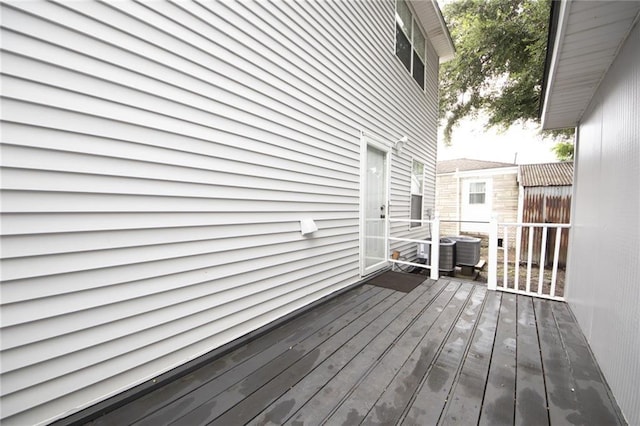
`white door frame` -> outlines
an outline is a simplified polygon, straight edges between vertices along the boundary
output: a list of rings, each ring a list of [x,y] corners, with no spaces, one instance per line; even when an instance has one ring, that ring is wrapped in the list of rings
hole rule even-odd
[[[388,266],[389,250],[389,229],[388,220],[385,220],[384,225],[385,251],[384,256],[385,260],[374,265],[366,267],[365,258],[366,209],[367,166],[367,148],[370,146],[384,153],[386,166],[385,175],[385,214],[387,219],[389,216],[389,200],[390,186],[391,164],[391,145],[387,142],[385,142],[361,131],[360,146],[360,203],[359,226],[360,230],[359,234],[360,242],[359,252],[360,264],[360,275],[363,277]]]
[[[491,218],[493,206],[493,178],[490,176],[476,176],[468,178],[462,178],[461,215],[460,221],[484,221],[489,222]],[[482,207],[469,204],[470,184],[480,182],[485,183],[485,202]],[[463,222],[461,225],[461,232],[473,232],[488,233],[489,229],[488,224]]]

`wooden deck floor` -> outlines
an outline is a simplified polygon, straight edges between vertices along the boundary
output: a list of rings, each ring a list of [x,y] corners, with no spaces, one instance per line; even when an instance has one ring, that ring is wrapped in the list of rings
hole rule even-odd
[[[93,421],[94,425],[157,425],[161,424],[198,425],[276,424],[303,425],[405,424],[414,425],[455,424],[510,425],[621,424],[617,409],[583,336],[565,304],[506,293],[488,292],[484,286],[442,279],[436,282],[427,280],[409,293],[368,285],[361,286],[323,304],[203,367]]]

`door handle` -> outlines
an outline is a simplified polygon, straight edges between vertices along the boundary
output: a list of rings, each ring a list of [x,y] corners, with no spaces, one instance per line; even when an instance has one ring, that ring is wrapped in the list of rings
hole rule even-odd
[[[383,219],[386,217],[385,214],[385,207],[383,204],[380,208],[381,213],[380,214],[380,218]]]

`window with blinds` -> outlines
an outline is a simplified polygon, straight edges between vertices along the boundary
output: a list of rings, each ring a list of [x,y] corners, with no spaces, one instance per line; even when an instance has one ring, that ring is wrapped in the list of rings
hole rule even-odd
[[[471,182],[469,188],[469,204],[485,204],[486,198],[486,182]]]

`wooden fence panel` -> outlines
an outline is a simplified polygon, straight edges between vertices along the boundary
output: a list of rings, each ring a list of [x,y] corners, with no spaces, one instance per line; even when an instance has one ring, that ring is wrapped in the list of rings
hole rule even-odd
[[[571,186],[555,186],[551,187],[530,187],[524,188],[523,223],[570,223],[571,195],[572,191]],[[551,266],[553,262],[554,246],[557,230],[549,229],[546,241],[546,251],[545,266]],[[539,265],[542,240],[542,228],[534,228],[532,262]],[[560,267],[566,267],[569,230],[562,230],[559,258],[558,263]],[[521,242],[522,246],[520,260],[526,263],[528,252],[529,230],[525,226],[522,230]]]

